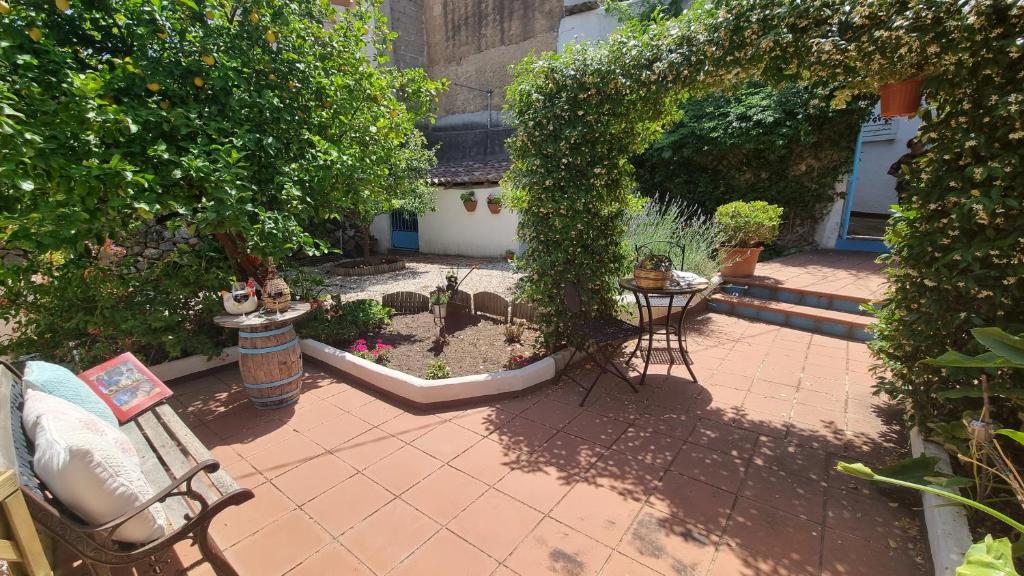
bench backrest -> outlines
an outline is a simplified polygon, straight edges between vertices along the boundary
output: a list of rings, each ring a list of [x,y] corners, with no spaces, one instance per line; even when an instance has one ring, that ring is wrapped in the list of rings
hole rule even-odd
[[[0,365],[0,469],[11,469],[17,472],[21,485],[43,498],[41,484],[32,469],[32,444],[25,433],[22,423],[22,413],[24,398],[24,391],[21,374],[9,363],[3,361]]]

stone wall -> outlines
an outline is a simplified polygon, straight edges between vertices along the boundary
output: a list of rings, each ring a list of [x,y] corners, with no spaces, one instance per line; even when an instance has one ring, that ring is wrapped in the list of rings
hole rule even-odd
[[[392,56],[394,64],[400,68],[425,68],[427,64],[427,58],[426,37],[424,23],[424,0],[386,0],[383,10],[389,21],[389,28],[398,35],[393,44],[393,51]]]
[[[162,225],[154,223],[148,223],[141,228],[135,240],[127,242],[123,249],[125,250],[124,263],[129,264],[139,271],[144,271],[152,264],[166,257],[184,245],[190,248],[195,246],[200,242],[200,238],[192,234],[185,228],[172,231]]]

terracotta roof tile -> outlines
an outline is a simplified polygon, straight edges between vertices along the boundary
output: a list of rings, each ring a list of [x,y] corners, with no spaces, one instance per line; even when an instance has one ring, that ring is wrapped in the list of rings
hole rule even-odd
[[[498,183],[512,164],[508,161],[489,161],[487,162],[470,162],[448,163],[439,165],[432,170],[428,181],[431,185],[442,186],[465,184],[485,184]]]

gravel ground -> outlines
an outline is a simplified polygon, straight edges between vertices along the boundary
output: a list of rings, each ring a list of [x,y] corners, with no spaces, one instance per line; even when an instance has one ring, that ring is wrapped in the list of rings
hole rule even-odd
[[[512,295],[512,288],[520,275],[513,273],[510,265],[503,259],[491,259],[439,256],[401,256],[406,262],[406,268],[396,272],[360,277],[347,277],[337,276],[332,273],[332,263],[316,267],[328,280],[330,294],[341,294],[344,300],[367,298],[379,299],[382,295],[397,291],[409,291],[427,294],[438,285],[444,285],[444,272],[455,268],[462,279],[473,265],[479,267],[472,271],[459,288],[469,293],[491,291],[508,298]]]

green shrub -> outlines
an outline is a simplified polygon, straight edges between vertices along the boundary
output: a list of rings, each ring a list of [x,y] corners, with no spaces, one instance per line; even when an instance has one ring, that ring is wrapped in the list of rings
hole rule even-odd
[[[679,258],[678,250],[671,245],[680,245],[684,247],[682,270],[695,273],[706,278],[712,278],[721,268],[721,254],[719,248],[724,242],[720,227],[714,221],[692,206],[676,202],[660,203],[649,200],[643,207],[631,212],[627,218],[627,228],[625,239],[628,253],[638,255],[646,245],[656,249],[667,248],[668,255],[677,263]],[[629,275],[632,270],[623,270],[623,274]]]
[[[460,197],[461,201],[465,203],[472,202],[476,201],[475,191],[471,190],[461,192]]]
[[[451,370],[443,360],[433,360],[428,365],[425,377],[428,380],[434,380],[447,378],[451,377]]]
[[[393,311],[372,299],[361,299],[342,303],[337,296],[332,306],[318,308],[298,325],[298,333],[304,338],[310,338],[338,348],[344,348],[360,337],[380,332],[388,325]]]
[[[783,209],[763,201],[756,201],[750,202],[736,201],[720,206],[715,213],[715,220],[720,228],[726,245],[738,247],[756,247],[772,242],[777,238],[782,217]]]
[[[0,277],[0,320],[12,322],[16,330],[13,337],[0,341],[0,355],[18,356],[36,353],[43,359],[85,369],[124,352],[132,352],[144,363],[150,365],[194,354],[214,355],[236,342],[232,331],[216,326],[212,317],[224,313],[220,291],[230,288],[231,275],[217,247],[207,244],[190,251],[184,249],[138,273],[127,264],[110,266],[99,265],[95,258],[45,258],[26,264],[39,275],[30,275],[8,267]]]

